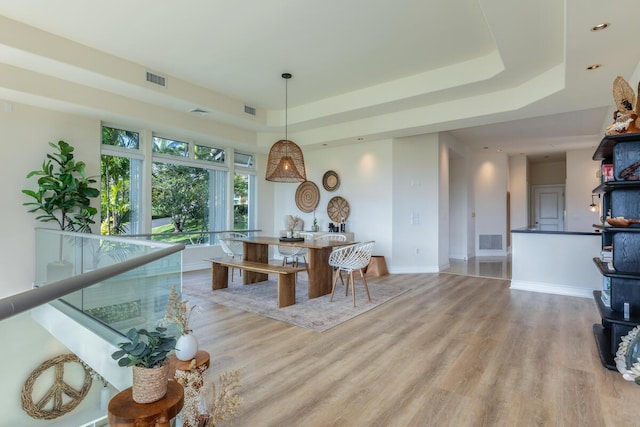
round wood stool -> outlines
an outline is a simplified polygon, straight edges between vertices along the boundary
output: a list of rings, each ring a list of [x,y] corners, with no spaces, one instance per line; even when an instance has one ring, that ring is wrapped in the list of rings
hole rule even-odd
[[[108,422],[111,427],[170,427],[170,422],[179,413],[183,406],[184,400],[184,394],[183,387],[175,381],[169,381],[167,393],[163,398],[155,402],[143,404],[139,404],[133,401],[132,396],[132,387],[128,388],[115,395],[108,404]]]
[[[178,360],[176,356],[172,352],[167,358],[169,365],[169,379],[174,379],[176,370],[185,371],[189,371],[191,366],[191,360],[185,361]],[[194,359],[196,360],[194,368],[203,371],[208,369],[210,362],[210,354],[206,351],[202,350],[198,350]]]

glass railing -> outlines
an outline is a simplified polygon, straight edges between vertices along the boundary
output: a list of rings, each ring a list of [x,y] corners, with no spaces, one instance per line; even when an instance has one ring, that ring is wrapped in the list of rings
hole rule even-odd
[[[248,236],[252,236],[262,231],[261,229],[238,229],[236,230],[208,231],[196,232],[180,232],[160,233],[156,232],[148,234],[127,235],[126,237],[133,238],[138,238],[161,242],[174,244],[179,243],[187,246],[206,245],[215,245],[219,244],[220,235],[231,232],[247,234]]]
[[[111,278],[61,298],[68,305],[124,335],[131,328],[155,328],[164,315],[167,300],[172,285],[181,290],[181,253],[178,252]],[[48,283],[101,269],[152,253],[172,245],[162,243],[78,233],[62,233],[51,230],[37,229],[36,234],[36,286],[44,286]]]
[[[155,328],[164,316],[168,298],[172,285],[181,290],[182,251],[184,245],[172,245],[135,239],[129,239],[38,229],[36,234],[35,288],[0,300],[0,339],[7,349],[0,368],[0,373],[3,377],[1,410],[3,414],[1,425],[44,426],[51,427],[93,425],[91,420],[99,420],[95,425],[105,425],[106,404],[111,396],[126,386],[126,381],[130,381],[130,369],[120,368],[110,356],[117,343],[125,340],[124,335],[130,328]],[[72,353],[80,357],[94,379],[87,395],[77,407],[66,414],[47,419],[35,417],[30,412],[47,415],[55,411],[55,399],[47,400],[46,390],[54,385],[60,372],[52,368],[39,373],[45,362],[62,353]],[[80,365],[64,368],[62,381],[78,391],[81,387],[84,374]],[[25,392],[25,386],[35,373],[38,377],[29,394]],[[63,410],[70,397],[65,395],[61,399]],[[15,403],[22,400],[22,407]]]

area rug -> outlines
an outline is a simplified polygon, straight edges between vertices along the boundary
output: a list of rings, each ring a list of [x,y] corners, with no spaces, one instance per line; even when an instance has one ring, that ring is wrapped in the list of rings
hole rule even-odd
[[[371,298],[369,303],[361,281],[356,279],[356,308],[353,307],[352,295],[345,296],[345,288],[339,283],[332,303],[329,295],[308,300],[308,284],[306,280],[299,278],[296,288],[296,304],[282,308],[277,308],[277,286],[275,279],[250,285],[242,285],[237,276],[235,282],[229,281],[229,288],[213,291],[209,287],[193,286],[182,290],[186,293],[194,293],[200,298],[204,298],[219,304],[253,313],[300,327],[321,332],[328,330],[361,314],[371,310],[409,290],[409,288],[368,281]]]

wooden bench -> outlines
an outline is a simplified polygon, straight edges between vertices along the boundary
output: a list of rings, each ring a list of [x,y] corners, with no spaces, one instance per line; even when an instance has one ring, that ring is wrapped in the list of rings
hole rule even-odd
[[[235,268],[263,274],[276,274],[278,278],[277,281],[277,298],[278,308],[289,306],[295,304],[295,294],[296,272],[305,271],[307,267],[292,267],[242,260],[235,260],[231,258],[214,258],[209,260],[212,264],[212,290],[224,289],[228,287],[228,267]]]

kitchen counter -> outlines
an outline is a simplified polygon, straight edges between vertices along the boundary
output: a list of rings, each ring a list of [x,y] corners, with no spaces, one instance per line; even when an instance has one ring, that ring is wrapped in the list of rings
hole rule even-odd
[[[571,234],[576,235],[600,235],[599,231],[593,229],[589,230],[545,230],[541,229],[536,226],[530,226],[511,230],[511,233],[528,233],[551,234],[563,234],[567,235]]]
[[[512,274],[511,289],[584,297],[592,298],[593,290],[599,290],[602,286],[602,280],[593,262],[593,257],[599,257],[601,249],[601,234],[594,231],[551,231],[539,230],[532,226],[517,230],[512,230],[511,240],[512,244]]]

